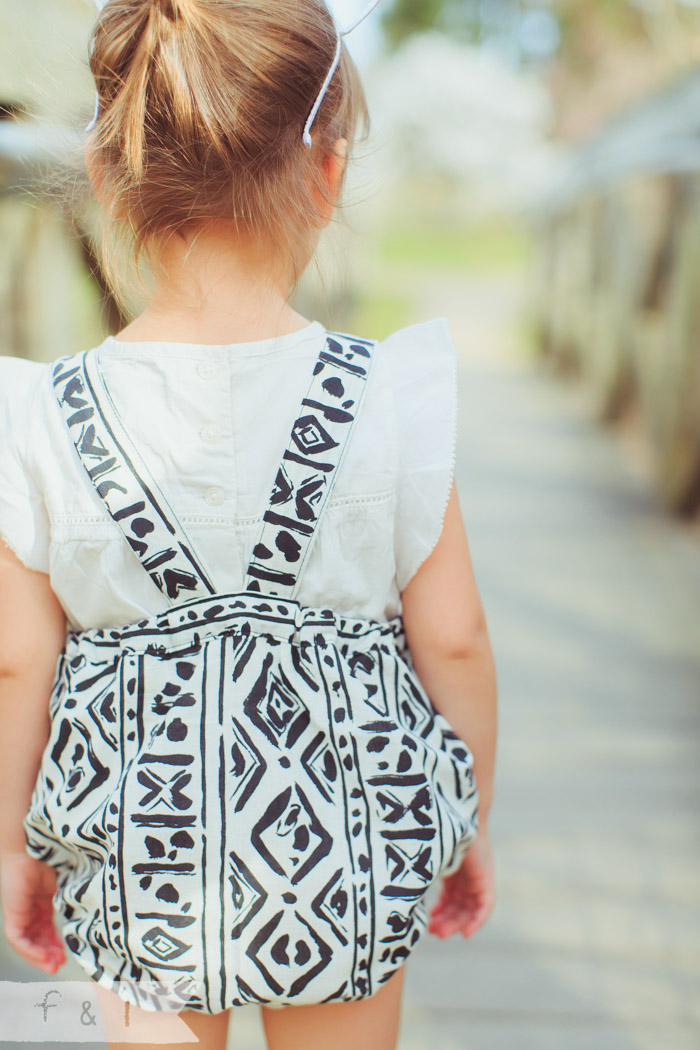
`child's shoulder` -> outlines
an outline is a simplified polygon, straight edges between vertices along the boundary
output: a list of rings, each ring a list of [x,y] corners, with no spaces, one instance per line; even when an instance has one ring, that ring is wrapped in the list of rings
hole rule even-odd
[[[383,339],[380,345],[396,346],[400,345],[425,347],[430,345],[443,346],[451,344],[452,340],[447,317],[443,316],[411,324],[396,330]]]
[[[36,399],[43,388],[49,389],[52,364],[34,361],[14,356],[0,355],[0,410],[3,414],[15,416],[26,408],[30,410],[36,407]]]
[[[25,383],[39,380],[41,376],[45,376],[53,363],[39,362],[16,356],[6,355],[0,355],[0,376],[10,382]]]
[[[422,388],[427,397],[432,382],[440,377],[447,378],[450,383],[456,379],[457,356],[447,317],[443,316],[405,326],[392,332],[377,344],[378,356],[395,385]]]
[[[381,414],[387,410],[394,423],[402,449],[401,455],[404,465],[412,464],[416,470],[425,468],[426,461],[433,457],[435,463],[450,465],[454,458],[458,405],[458,358],[447,318],[443,316],[405,326],[392,332],[376,343],[376,360],[373,366],[378,395],[375,404],[376,413]],[[377,419],[369,412],[369,419]]]
[[[363,342],[375,342],[375,355],[379,368],[375,367],[393,387],[409,387],[416,391],[422,388],[424,397],[430,396],[432,384],[441,378],[449,383],[456,383],[457,354],[447,317],[443,316],[411,324],[395,330],[380,340],[370,339],[364,335],[338,331],[328,333]]]
[[[448,319],[443,316],[408,325],[394,331],[382,339],[378,340],[371,340],[381,349],[387,348],[389,353],[396,351],[409,353],[412,349],[424,351],[433,348],[453,353],[454,349]],[[363,342],[371,341],[365,336],[361,336],[357,333],[351,333],[336,331],[335,334]]]

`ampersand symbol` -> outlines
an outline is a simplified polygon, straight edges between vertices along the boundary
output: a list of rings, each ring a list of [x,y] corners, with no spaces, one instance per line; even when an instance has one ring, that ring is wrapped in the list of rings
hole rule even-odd
[[[96,1019],[90,1012],[92,1008],[92,1004],[88,999],[82,1003],[82,1011],[80,1019],[82,1025],[87,1026],[92,1026],[96,1025]]]

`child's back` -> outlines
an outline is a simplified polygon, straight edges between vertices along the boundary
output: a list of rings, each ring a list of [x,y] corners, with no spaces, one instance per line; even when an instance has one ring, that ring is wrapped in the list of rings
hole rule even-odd
[[[280,460],[327,334],[322,325],[315,321],[294,332],[273,338],[219,346],[107,338],[99,350],[102,373],[121,420],[223,593],[241,590]],[[304,605],[328,605],[351,616],[385,620],[401,612],[400,593],[438,541],[453,477],[456,430],[455,352],[444,320],[404,328],[377,346],[367,392],[296,595]],[[27,567],[51,574],[52,586],[76,629],[117,626],[166,610],[168,600],[150,582],[92,487],[56,410],[50,368],[29,362],[3,362],[6,423],[32,472],[24,502],[8,507],[5,537]],[[21,467],[9,444],[3,449],[7,490]],[[85,579],[99,581],[99,587],[86,588]]]

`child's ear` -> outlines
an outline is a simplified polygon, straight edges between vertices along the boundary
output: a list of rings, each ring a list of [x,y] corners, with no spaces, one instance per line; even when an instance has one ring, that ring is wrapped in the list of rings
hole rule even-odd
[[[334,187],[336,198],[339,192],[347,160],[348,142],[347,138],[339,138],[335,141],[331,155],[327,160],[331,168],[330,175],[335,182]]]
[[[348,144],[347,139],[341,137],[335,141],[332,151],[322,160],[322,175],[323,193],[319,195],[318,202],[321,222],[325,225],[331,220],[341,189],[346,163]]]

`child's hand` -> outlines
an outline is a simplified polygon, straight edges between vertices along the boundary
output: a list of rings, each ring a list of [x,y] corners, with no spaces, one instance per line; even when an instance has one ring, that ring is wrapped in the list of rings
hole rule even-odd
[[[493,861],[490,839],[485,829],[479,831],[477,837],[466,853],[459,870],[444,878],[441,896],[430,913],[428,931],[442,938],[447,937],[460,930],[465,938],[471,935],[484,924],[494,905],[494,882]]]
[[[50,866],[23,853],[14,853],[1,857],[0,862],[0,898],[4,922],[4,931],[8,942],[21,957],[34,966],[51,974],[55,973],[65,961],[65,951],[55,927],[52,900],[56,887],[56,874]]]

